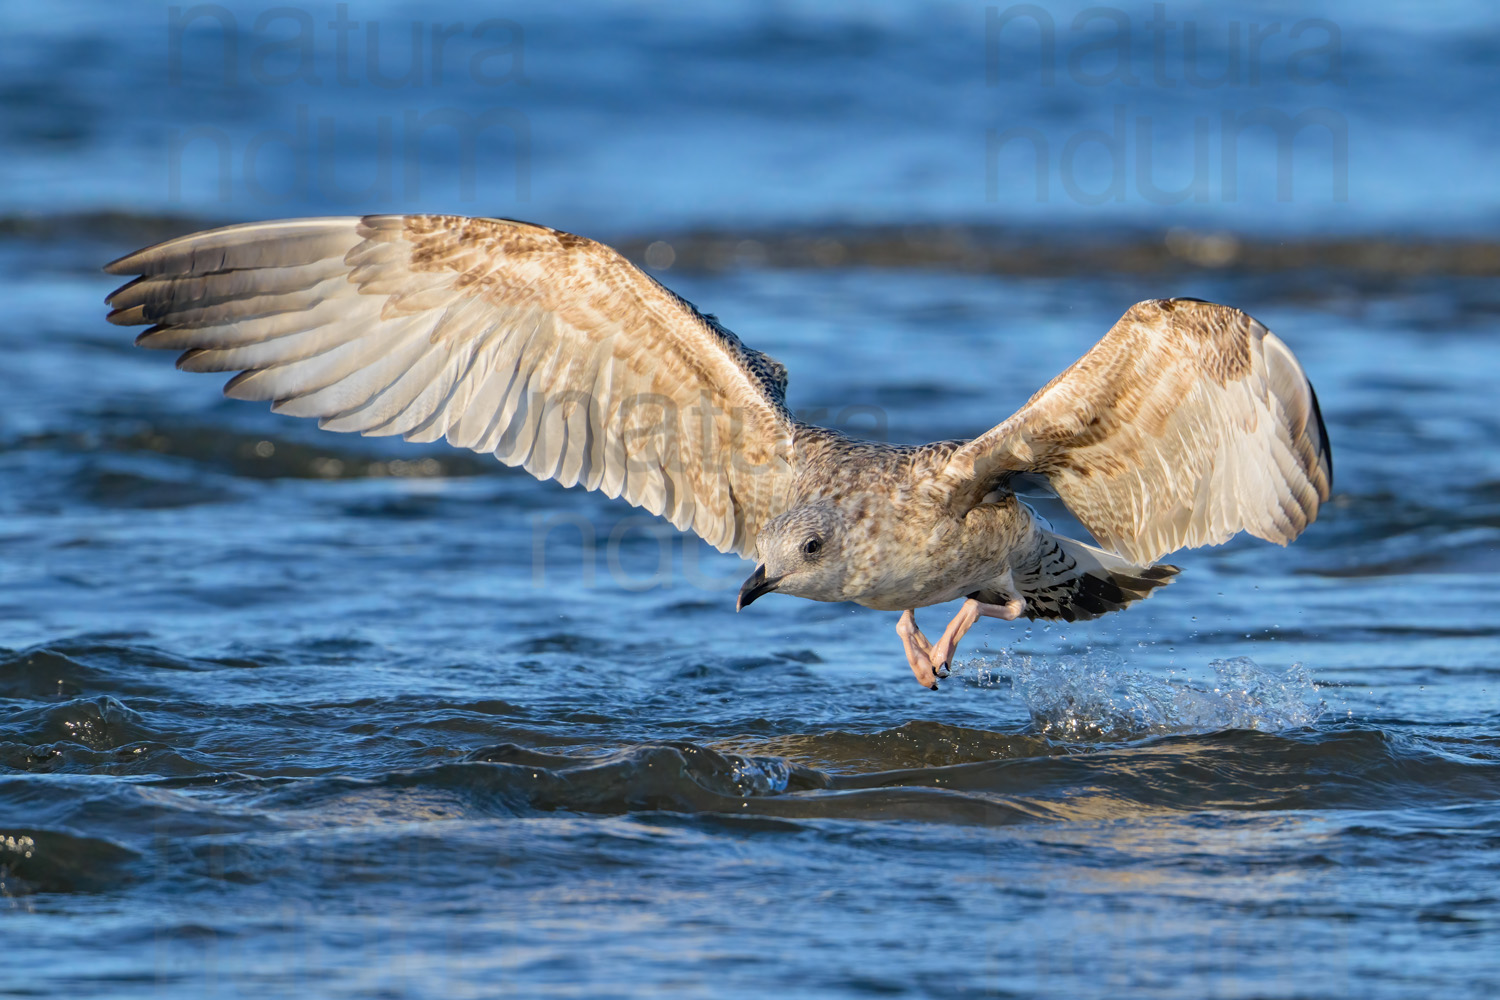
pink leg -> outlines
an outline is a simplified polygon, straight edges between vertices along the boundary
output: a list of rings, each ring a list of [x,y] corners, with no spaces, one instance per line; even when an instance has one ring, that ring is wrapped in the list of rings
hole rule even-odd
[[[946,677],[958,643],[980,617],[991,617],[1012,622],[1024,613],[1026,605],[1023,598],[1015,597],[1003,605],[986,604],[969,598],[948,626],[943,635],[928,654],[936,677]]]
[[[932,646],[917,626],[913,610],[906,610],[897,622],[897,631],[903,643],[910,666],[919,683],[932,690],[937,690],[937,675],[933,668],[932,653]]]

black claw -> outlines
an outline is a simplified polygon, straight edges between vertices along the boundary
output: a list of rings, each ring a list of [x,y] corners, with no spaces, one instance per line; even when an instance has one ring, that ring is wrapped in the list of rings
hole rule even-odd
[[[928,689],[935,692],[939,690],[939,686],[935,680]]]

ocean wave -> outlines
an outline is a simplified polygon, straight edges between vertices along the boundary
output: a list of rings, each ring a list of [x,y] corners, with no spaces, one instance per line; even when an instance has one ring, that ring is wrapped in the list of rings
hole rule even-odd
[[[131,878],[130,868],[141,856],[138,852],[108,839],[81,835],[62,830],[0,826],[0,897],[49,892],[93,892],[116,888]]]
[[[178,690],[179,684],[172,674],[251,666],[247,661],[229,658],[195,659],[175,655],[145,644],[97,639],[86,636],[58,640],[21,650],[0,649],[0,698],[35,699],[77,698],[84,695],[147,696],[168,695]]]
[[[959,763],[852,772],[822,769],[790,757],[730,752],[691,742],[648,743],[599,754],[555,753],[506,744],[475,749],[462,759],[359,778],[340,775],[297,777],[224,773],[190,780],[118,780],[102,776],[16,775],[0,779],[0,887],[14,893],[93,891],[133,878],[140,855],[185,865],[175,877],[261,881],[279,879],[297,850],[286,838],[449,839],[472,826],[542,815],[672,815],[718,827],[725,819],[766,821],[755,832],[790,835],[812,824],[907,822],[984,827],[1109,822],[1152,814],[1444,808],[1500,799],[1500,741],[1452,736],[1440,744],[1366,727],[1324,725],[1273,733],[1249,729],[1151,736],[1128,742],[1097,743],[949,728],[940,738],[969,747],[975,758]],[[828,758],[862,742],[870,749],[908,740],[923,728],[862,734],[839,732],[791,737],[800,756]],[[992,756],[976,752],[987,740]]]

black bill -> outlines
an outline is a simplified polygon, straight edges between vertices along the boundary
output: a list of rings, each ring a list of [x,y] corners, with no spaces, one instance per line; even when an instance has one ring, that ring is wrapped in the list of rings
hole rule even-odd
[[[737,612],[748,606],[761,596],[767,593],[774,591],[781,578],[767,578],[765,574],[765,566],[760,564],[746,580],[739,591],[736,607]]]

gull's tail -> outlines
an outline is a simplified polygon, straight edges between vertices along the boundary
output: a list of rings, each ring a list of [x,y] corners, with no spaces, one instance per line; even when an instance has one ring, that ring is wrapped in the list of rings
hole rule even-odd
[[[986,603],[1002,604],[1017,595],[1025,599],[1027,618],[1072,621],[1093,619],[1125,607],[1170,582],[1180,570],[1172,565],[1141,566],[1087,543],[1055,534],[1038,525],[1036,531],[1037,544],[1029,556],[1016,561],[1006,579],[997,581],[972,596]]]

